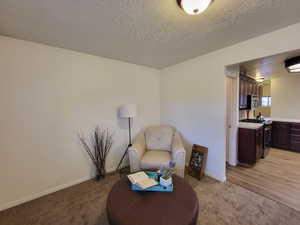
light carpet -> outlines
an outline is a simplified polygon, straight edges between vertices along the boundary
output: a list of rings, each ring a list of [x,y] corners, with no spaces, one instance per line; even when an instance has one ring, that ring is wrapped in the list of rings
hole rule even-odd
[[[106,198],[113,184],[119,179],[119,175],[109,175],[103,180],[99,182],[92,180],[74,186],[40,198],[4,211],[0,212],[0,224],[3,225],[108,225],[106,214]],[[221,183],[206,177],[200,181],[186,175],[186,180],[191,184],[198,196],[200,206],[198,225],[300,225],[300,212],[267,198],[228,182],[226,183]]]

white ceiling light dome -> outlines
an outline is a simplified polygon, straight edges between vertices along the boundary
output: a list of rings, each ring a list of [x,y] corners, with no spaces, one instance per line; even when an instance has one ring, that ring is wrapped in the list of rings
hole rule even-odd
[[[178,3],[181,8],[187,13],[193,15],[199,14],[207,9],[210,4],[211,4],[212,0],[177,0]]]

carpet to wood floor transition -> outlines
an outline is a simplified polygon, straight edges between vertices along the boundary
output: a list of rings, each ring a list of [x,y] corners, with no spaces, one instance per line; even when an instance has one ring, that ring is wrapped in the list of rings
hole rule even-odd
[[[198,197],[200,206],[198,225],[300,225],[300,212],[286,206],[282,204],[247,190],[230,182],[222,183],[215,181],[207,177],[199,181],[187,175],[186,180],[192,185]],[[108,225],[106,214],[106,198],[113,184],[119,179],[119,175],[110,175],[99,183],[91,180],[40,198],[4,211],[0,212],[0,224],[3,225]]]
[[[276,149],[271,149],[270,153],[265,159],[261,159],[253,168],[233,167],[229,167],[227,170],[227,180],[232,183],[239,185],[249,190],[286,205],[300,212],[300,154],[292,152]]]

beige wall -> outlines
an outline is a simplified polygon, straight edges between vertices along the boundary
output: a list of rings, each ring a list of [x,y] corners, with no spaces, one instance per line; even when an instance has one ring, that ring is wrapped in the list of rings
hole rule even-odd
[[[267,82],[269,83],[263,85],[263,96],[271,96],[271,82]]]
[[[226,180],[225,169],[225,163],[226,129],[225,122],[226,115],[225,66],[234,64],[297,49],[300,49],[300,23],[280,30],[216,51],[184,62],[164,69],[162,70],[161,85],[161,123],[175,126],[182,134],[188,145],[199,144],[209,147],[208,159],[205,173],[220,180]]]
[[[267,117],[271,117],[271,107],[260,107],[255,110],[256,116],[260,113],[259,112],[263,115],[261,116]],[[268,83],[263,85],[263,94],[261,95],[266,96],[271,96],[271,86],[270,82]]]
[[[255,110],[255,115],[257,116],[260,112],[263,117],[267,117],[270,118],[271,116],[271,107],[260,107]]]
[[[300,119],[300,106],[299,102],[300,96],[300,75],[298,74],[285,73],[272,78],[271,88],[272,102],[272,116],[273,118],[296,119]]]
[[[76,135],[79,130],[87,134],[98,124],[102,124],[115,132],[115,142],[108,160],[107,169],[111,171],[115,168],[127,143],[127,121],[117,119],[117,106],[126,103],[137,103],[139,107],[139,115],[134,121],[134,133],[144,126],[160,123],[160,71],[144,67],[66,50],[0,36],[0,102],[1,106],[0,129],[0,210],[90,178],[92,167],[89,160],[81,148]]]

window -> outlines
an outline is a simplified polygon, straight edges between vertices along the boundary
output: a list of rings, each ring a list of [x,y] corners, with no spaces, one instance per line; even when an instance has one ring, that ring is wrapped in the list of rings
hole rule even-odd
[[[271,106],[271,97],[269,96],[262,96],[261,100],[262,106],[263,107],[267,107]]]

